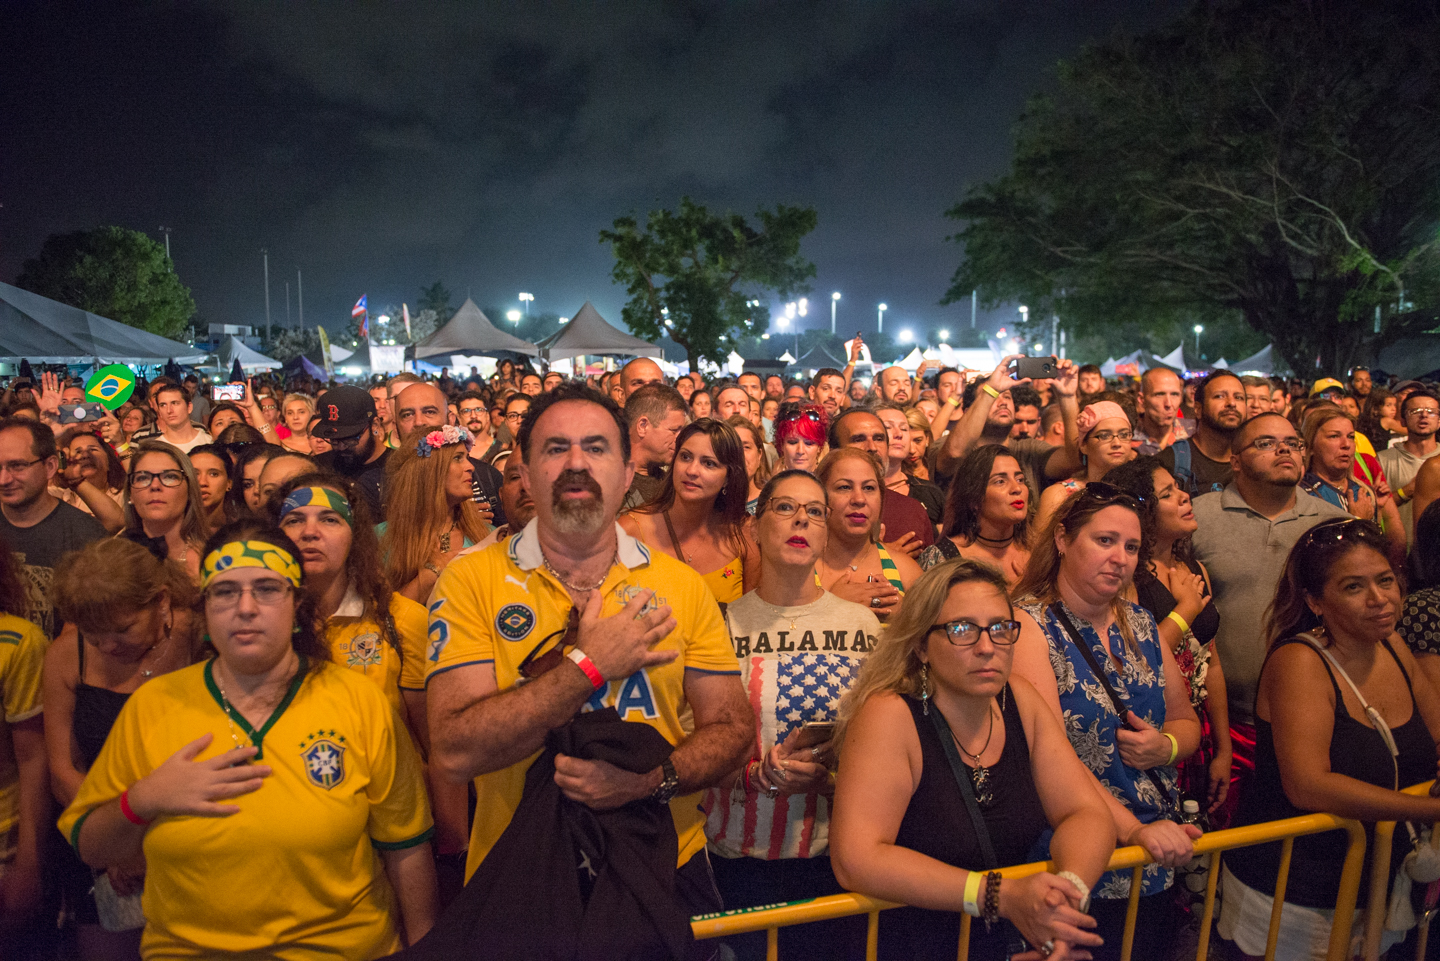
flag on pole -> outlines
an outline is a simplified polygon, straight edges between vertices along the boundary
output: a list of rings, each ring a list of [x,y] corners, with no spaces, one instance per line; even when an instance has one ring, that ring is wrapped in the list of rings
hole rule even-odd
[[[363,295],[352,309],[352,317],[358,317],[367,313],[367,296]]]
[[[367,295],[363,295],[352,309],[352,318],[357,317],[362,318],[359,328],[359,336],[363,339],[368,339],[368,318]]]
[[[410,316],[408,312],[408,305],[402,302],[402,312],[407,340],[413,339],[411,328]]]
[[[328,377],[333,377],[334,373],[332,356],[329,341],[326,330],[323,326],[317,326],[317,331],[322,353],[324,370]]]

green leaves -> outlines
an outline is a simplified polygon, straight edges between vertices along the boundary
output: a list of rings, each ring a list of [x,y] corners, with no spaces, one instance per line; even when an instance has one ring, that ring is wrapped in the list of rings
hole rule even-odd
[[[600,241],[611,245],[616,261],[612,276],[631,295],[622,316],[635,335],[653,340],[666,335],[687,349],[692,370],[702,357],[722,365],[741,337],[757,336],[768,328],[769,310],[757,302],[762,291],[773,291],[782,299],[807,292],[816,267],[800,256],[800,240],[817,225],[814,209],[779,205],[772,211],[757,211],[758,230],[737,214],[715,215],[685,197],[678,211],[660,209],[650,212],[643,230],[632,215],[616,219],[611,230],[601,230]]]
[[[176,275],[163,246],[144,234],[118,227],[104,227],[89,231],[49,236],[38,257],[26,261],[15,285],[41,295],[168,338],[182,337],[197,308],[189,292]]]

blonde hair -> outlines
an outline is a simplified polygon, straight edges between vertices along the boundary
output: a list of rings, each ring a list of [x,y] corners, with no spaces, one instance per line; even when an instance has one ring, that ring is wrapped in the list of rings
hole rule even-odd
[[[932,423],[927,420],[923,412],[917,408],[911,407],[905,411],[907,422],[912,430],[920,430],[925,433],[927,440],[927,446],[933,442]]]
[[[758,488],[764,488],[773,473],[763,431],[758,426],[742,415],[735,414],[724,422],[737,431],[748,431],[760,455],[758,464],[754,474],[749,480]]]
[[[452,522],[463,536],[477,544],[489,531],[473,498],[467,497],[452,511],[446,499],[446,478],[453,453],[461,442],[430,449],[427,456],[420,456],[417,450],[419,440],[432,429],[422,428],[413,431],[391,455],[386,470],[385,495],[387,527],[381,542],[381,554],[392,583],[402,586],[413,580],[430,560],[435,545]]]
[[[282,405],[282,416],[284,406],[296,401],[303,403],[307,407],[309,414],[313,417],[316,411],[316,399],[307,394],[297,392],[293,392],[285,395]]]
[[[64,557],[56,567],[50,589],[51,602],[62,620],[76,624],[81,631],[102,631],[113,625],[118,614],[141,611],[156,602],[162,593],[169,595],[172,610],[198,611],[201,593],[182,567],[160,560],[146,548],[132,541],[117,538],[97,541]]]
[[[1315,452],[1314,441],[1321,429],[1330,421],[1336,419],[1344,419],[1350,422],[1353,430],[1356,425],[1356,419],[1345,410],[1337,405],[1328,402],[1314,405],[1305,412],[1301,422],[1301,435],[1305,445],[1305,469],[1310,471]]]
[[[207,533],[206,516],[196,472],[187,455],[169,443],[156,439],[148,439],[139,443],[133,448],[125,484],[124,508],[125,524],[124,532],[144,532],[143,524],[133,506],[131,492],[132,479],[140,461],[146,454],[159,454],[169,457],[185,477],[187,492],[187,503],[181,526],[181,537],[193,547],[198,548],[204,544]]]
[[[868,451],[853,447],[840,447],[829,452],[817,466],[816,476],[825,492],[827,501],[830,493],[828,485],[831,477],[841,462],[848,459],[860,459],[869,466],[880,488],[883,507],[884,479],[884,471],[878,459]],[[881,512],[877,511],[868,536],[873,541],[878,539],[881,522]]]
[[[940,564],[923,574],[907,591],[903,602],[882,628],[876,644],[863,662],[856,682],[841,700],[834,740],[838,751],[849,724],[872,695],[882,693],[916,695],[920,694],[922,662],[919,655],[953,587],[966,582],[989,583],[1010,606],[1004,575],[993,565],[965,558],[956,558]]]

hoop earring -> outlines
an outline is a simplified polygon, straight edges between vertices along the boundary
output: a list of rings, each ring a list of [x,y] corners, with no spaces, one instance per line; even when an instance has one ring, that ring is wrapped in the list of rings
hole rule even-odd
[[[292,626],[292,636],[298,635],[301,631],[301,626],[297,623]]]
[[[929,712],[929,702],[931,697],[928,670],[928,664],[922,664],[921,677],[921,691],[920,698],[922,702],[922,711],[924,715],[928,716]]]

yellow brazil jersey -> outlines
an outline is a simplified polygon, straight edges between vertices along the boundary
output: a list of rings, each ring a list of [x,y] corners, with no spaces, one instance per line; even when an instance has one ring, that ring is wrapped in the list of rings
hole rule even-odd
[[[386,699],[374,683],[328,664],[298,676],[271,718],[257,732],[237,713],[226,714],[209,661],[152,679],[131,695],[77,796],[58,824],[74,845],[86,818],[206,731],[215,736],[199,760],[254,742],[273,771],[259,790],[232,800],[241,810],[230,817],[160,817],[144,835],[147,875],[141,904],[148,922],[141,945],[144,958],[209,957],[218,952],[264,951],[267,958],[312,959],[323,954],[354,959],[373,959],[398,950],[393,892],[384,874],[380,850],[407,848],[427,841],[433,829],[418,756]]]
[[[8,727],[39,715],[42,711],[42,671],[44,657],[48,646],[44,632],[32,622],[19,616],[0,614],[0,699],[3,703],[3,722],[0,726],[0,840],[14,827],[19,818],[19,773]]]
[[[468,665],[492,664],[501,691],[516,685],[519,664],[542,643],[552,646],[563,633],[572,604],[566,589],[544,568],[535,520],[520,533],[490,547],[456,558],[444,569],[431,596],[427,681],[443,672]],[[690,734],[690,719],[683,688],[685,670],[739,675],[738,665],[714,597],[696,571],[659,551],[652,552],[617,526],[618,559],[600,588],[603,596],[602,617],[615,615],[639,590],[656,590],[655,604],[670,604],[678,627],[653,649],[680,651],[677,660],[608,682],[583,709],[615,707],[623,720],[643,722],[655,727],[674,745]],[[477,804],[467,866],[468,879],[503,833],[522,797],[525,775],[538,753],[514,765],[476,778]],[[672,799],[671,808],[679,841],[679,865],[683,865],[706,845],[700,792]]]
[[[425,674],[424,660],[428,627],[428,616],[423,606],[396,592],[392,593],[389,607],[399,638],[403,660],[383,641],[384,633],[375,620],[364,617],[364,603],[351,586],[337,611],[326,623],[326,639],[333,663],[371,678],[384,692],[392,707],[403,714],[399,689],[423,690]]]

